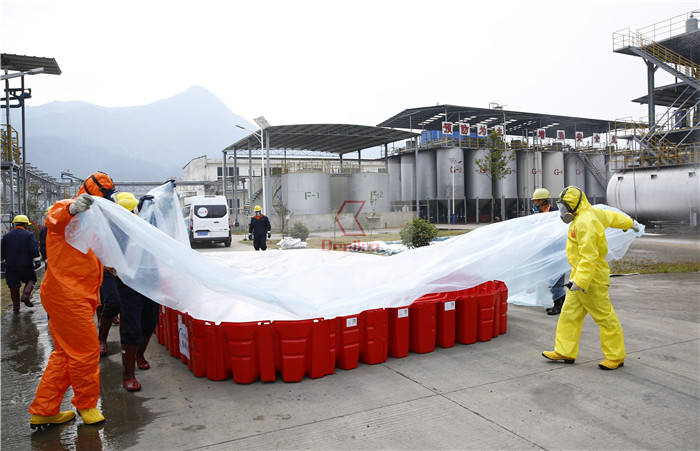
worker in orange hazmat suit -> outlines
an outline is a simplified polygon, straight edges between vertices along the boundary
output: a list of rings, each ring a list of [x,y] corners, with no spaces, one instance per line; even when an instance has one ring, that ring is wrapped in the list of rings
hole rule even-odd
[[[91,249],[85,255],[65,241],[65,228],[74,216],[89,209],[94,200],[91,196],[100,196],[111,200],[115,187],[111,178],[106,173],[96,172],[83,183],[76,198],[59,201],[53,207],[46,218],[47,236],[47,255],[51,261],[41,285],[41,295],[42,303],[50,318],[48,326],[55,345],[29,410],[31,414],[30,425],[33,430],[73,420],[76,413],[71,410],[59,412],[63,396],[68,388],[72,386],[74,394],[72,402],[86,424],[98,424],[106,419],[96,407],[100,393],[99,348],[97,333],[93,318],[98,304],[98,294],[103,274],[103,266]]]
[[[639,224],[628,216],[622,213],[592,207],[581,189],[571,186],[563,190],[557,202],[562,220],[569,224],[567,244],[567,257],[572,269],[566,297],[557,326],[554,351],[544,351],[543,356],[550,360],[573,363],[577,356],[582,325],[586,314],[590,314],[599,327],[601,347],[606,359],[598,364],[601,369],[614,370],[623,366],[626,355],[622,328],[609,299],[610,270],[605,258],[608,252],[605,230],[609,227],[627,230],[631,228],[636,231],[640,230]]]

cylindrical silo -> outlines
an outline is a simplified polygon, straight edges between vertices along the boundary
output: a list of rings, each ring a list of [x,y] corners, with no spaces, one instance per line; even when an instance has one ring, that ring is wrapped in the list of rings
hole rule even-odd
[[[374,212],[385,212],[390,211],[390,199],[388,198],[389,186],[389,175],[384,173],[366,172],[368,173],[354,173],[350,178],[349,186],[350,200],[359,201],[365,201],[363,212],[367,213]]]
[[[605,203],[607,181],[608,183],[607,170],[605,160],[605,156],[601,153],[588,153],[587,155],[588,165],[586,165],[585,178],[585,191],[587,196],[591,202],[598,203]]]
[[[542,186],[541,152],[531,151],[521,151],[517,153],[517,164],[518,198],[530,199],[535,189]]]
[[[284,203],[287,208],[297,215],[314,214],[322,214],[331,212],[331,189],[330,174],[324,173],[307,173],[300,172],[294,173],[282,174],[282,198]]]
[[[435,151],[430,150],[426,151],[419,151],[418,156],[418,187],[419,197],[421,200],[432,199],[436,199],[436,160]]]
[[[641,220],[679,220],[697,224],[697,216],[700,211],[700,175],[696,167],[677,167],[676,168],[646,169],[613,174],[607,186],[607,203],[622,210],[631,216],[637,217]]]
[[[389,189],[389,201],[401,201],[401,163],[399,157],[388,158]]]
[[[439,149],[436,153],[436,165],[437,199],[452,199],[453,191],[453,180],[454,182],[454,199],[463,199],[465,192],[464,176],[465,170],[465,166],[464,151],[459,148],[449,148],[447,149]]]
[[[350,174],[335,174],[330,176],[331,200],[331,208],[333,212],[337,212],[346,200],[351,200],[350,193]]]
[[[506,165],[507,167],[507,173],[502,179],[495,181],[495,197],[498,198],[513,199],[517,197],[517,160],[514,150],[508,150],[507,153],[509,159]]]
[[[542,186],[550,191],[550,194],[555,197],[563,190],[565,185],[564,170],[564,153],[559,151],[557,152],[542,152]]]
[[[400,170],[401,178],[401,201],[411,201],[415,200],[415,158],[413,154],[405,154],[400,157],[401,172]]]
[[[490,199],[492,195],[492,183],[490,174],[481,171],[476,162],[478,160],[484,160],[490,157],[490,149],[480,149],[466,152],[467,162],[465,175],[467,187],[467,198],[472,199]]]
[[[583,189],[585,186],[585,167],[579,156],[574,152],[567,152],[564,156],[565,169],[564,178],[566,186],[576,186]]]

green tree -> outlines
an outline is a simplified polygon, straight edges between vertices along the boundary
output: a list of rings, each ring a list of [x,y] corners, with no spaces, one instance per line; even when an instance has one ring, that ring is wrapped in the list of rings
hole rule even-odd
[[[487,145],[490,150],[489,154],[484,158],[475,159],[475,162],[481,172],[489,175],[494,183],[499,180],[510,174],[511,170],[508,165],[515,157],[514,152],[509,152],[502,137],[493,129],[486,139]]]
[[[422,218],[418,217],[407,223],[401,229],[400,234],[403,244],[409,247],[420,247],[429,245],[432,240],[436,237],[438,232],[436,227],[428,221]]]

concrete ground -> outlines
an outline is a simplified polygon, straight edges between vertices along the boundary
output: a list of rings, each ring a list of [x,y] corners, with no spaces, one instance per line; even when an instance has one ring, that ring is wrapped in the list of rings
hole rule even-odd
[[[358,368],[315,380],[237,385],[232,380],[217,382],[195,378],[183,363],[169,356],[163,347],[153,342],[147,353],[153,369],[136,373],[144,388],[136,394],[122,390],[117,327],[111,329],[109,356],[101,361],[102,398],[100,406],[108,421],[101,427],[84,426],[80,420],[36,434],[30,432],[28,408],[51,349],[45,313],[40,306],[13,316],[5,298],[0,319],[2,338],[2,449],[169,450],[202,449],[271,449],[275,448],[352,449],[696,449],[700,448],[700,272],[622,277],[611,279],[611,298],[624,328],[628,356],[624,368],[611,372],[599,370],[597,364],[602,358],[596,324],[587,317],[582,333],[580,354],[574,365],[552,363],[541,358],[541,350],[552,349],[557,317],[546,316],[541,308],[509,307],[508,333],[490,341],[418,354],[372,366],[360,364]],[[658,236],[637,240],[631,252],[654,252]],[[665,249],[665,253],[687,252],[692,257],[695,241],[681,237],[683,251]],[[70,408],[70,390],[62,408]]]

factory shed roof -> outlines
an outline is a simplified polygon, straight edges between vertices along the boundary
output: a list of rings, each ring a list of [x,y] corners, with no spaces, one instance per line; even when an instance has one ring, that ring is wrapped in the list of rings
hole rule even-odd
[[[44,68],[43,73],[55,75],[61,75],[61,70],[54,58],[44,57],[40,57],[2,53],[0,56],[0,66],[3,70],[14,71],[19,71],[23,72],[42,67]]]
[[[388,128],[361,125],[339,124],[301,124],[297,125],[290,125],[270,126],[264,129],[269,139],[269,148],[274,149],[282,149],[319,151],[335,153],[340,155],[415,137],[416,133]],[[259,132],[255,132],[237,141],[224,149],[228,151],[260,147]]]
[[[500,125],[506,123],[506,135],[526,135],[527,131],[534,131],[539,128],[545,128],[547,137],[556,137],[556,130],[565,130],[567,137],[573,138],[575,131],[583,132],[586,137],[590,136],[594,133],[606,133],[615,127],[615,121],[568,116],[506,110],[501,109],[483,108],[444,104],[432,106],[406,109],[378,124],[379,127],[389,127],[402,129],[425,130],[441,130],[443,121],[456,123],[460,121],[468,123],[472,126],[479,124],[487,124],[487,126]]]

